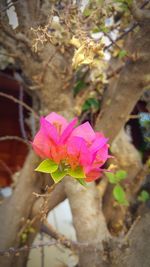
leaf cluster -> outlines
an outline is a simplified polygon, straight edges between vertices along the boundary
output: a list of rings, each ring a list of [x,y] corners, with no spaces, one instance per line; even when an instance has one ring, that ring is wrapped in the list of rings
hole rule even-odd
[[[127,206],[129,205],[128,200],[126,198],[126,194],[124,189],[121,185],[120,182],[127,178],[127,172],[124,170],[119,170],[115,173],[110,172],[106,173],[106,177],[107,176],[109,182],[114,185],[113,191],[113,195],[115,199],[119,204]]]
[[[81,184],[85,186],[86,184],[84,179],[85,177],[85,175],[83,171],[83,168],[79,166],[74,169],[71,169],[69,166],[62,162],[60,165],[59,163],[59,165],[52,160],[48,159],[44,159],[35,170],[36,171],[37,171],[50,174],[55,183],[57,183],[61,181],[66,175],[69,175],[75,178]]]
[[[144,203],[149,200],[150,200],[150,195],[146,190],[142,190],[139,195],[138,198],[139,201]]]

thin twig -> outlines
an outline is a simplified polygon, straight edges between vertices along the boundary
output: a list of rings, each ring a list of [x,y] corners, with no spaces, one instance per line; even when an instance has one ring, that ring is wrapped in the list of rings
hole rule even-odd
[[[16,80],[17,79],[12,76],[5,73],[1,71],[0,72],[0,76],[4,76],[3,77],[15,82],[18,83],[18,81]],[[7,52],[6,55],[12,56],[10,55],[12,54],[7,54]],[[6,54],[5,53],[2,53],[2,54]],[[0,55],[1,53],[0,51]]]
[[[108,72],[107,79],[111,79],[112,78],[118,74],[120,73],[124,66],[124,64],[123,64],[117,68],[110,73],[109,74]]]
[[[129,230],[125,236],[123,240],[123,244],[129,241],[129,239],[131,235],[131,234],[135,228],[135,227],[139,222],[141,218],[141,216],[138,216],[131,226]]]
[[[116,46],[120,51],[121,49],[121,47],[117,44],[115,40],[113,40],[111,36],[107,33],[104,33],[105,36],[110,40],[111,44]]]
[[[26,245],[19,248],[11,247],[7,249],[1,250],[0,251],[0,255],[3,256],[1,255],[5,256],[9,256],[11,254],[17,254],[18,256],[18,253],[31,250],[31,249],[35,249],[40,248],[46,246],[53,246],[57,244],[58,244],[58,242],[54,240],[50,240],[52,241],[45,242],[41,242],[37,244],[34,244],[31,246]]]
[[[35,223],[37,221],[44,221],[48,212],[48,198],[51,191],[55,189],[56,184],[53,184],[53,185],[49,187],[47,185],[46,189],[46,193],[44,194],[39,194],[35,192],[33,192],[33,196],[34,195],[37,197],[45,197],[44,200],[43,204],[41,205],[39,210],[35,216],[30,220],[27,220],[26,222],[20,230],[18,234],[18,236],[22,236],[21,235],[27,228],[32,227]]]
[[[0,138],[0,142],[3,141],[14,140],[19,141],[24,143],[30,147],[30,145],[29,141],[25,140],[20,137],[16,136],[3,136],[1,137]]]
[[[41,227],[41,231],[46,234],[58,241],[67,248],[71,249],[75,249],[76,247],[76,243],[75,241],[71,240],[62,234],[60,233],[55,229],[54,230],[54,226],[53,228],[52,225],[47,222],[49,221],[45,221]]]
[[[118,41],[124,37],[129,33],[133,31],[139,24],[140,23],[134,23],[131,27],[119,36],[117,37],[115,41],[112,42],[103,49],[106,50],[107,50],[111,47]]]
[[[45,255],[44,250],[44,246],[42,246],[41,249],[41,267],[44,267],[45,263],[44,265]],[[44,236],[45,235],[41,232],[40,234],[41,238],[41,242],[43,242]]]
[[[132,114],[130,115],[129,115],[127,120],[132,119],[139,119],[140,118],[140,114]]]
[[[63,244],[62,240],[49,240],[51,241],[36,243],[38,244],[34,244],[31,246],[26,245],[18,248],[12,247],[11,247],[7,249],[0,249],[0,256],[11,256],[9,255],[13,254],[17,256],[19,255],[17,254],[26,251],[28,251],[32,249],[36,249],[47,246],[63,245],[65,244]],[[73,243],[72,244],[74,250],[87,248],[91,247],[92,251],[96,246],[96,250],[99,250],[99,243],[97,241],[89,242],[80,242],[69,240]],[[68,249],[72,248],[68,245],[69,246],[65,245]]]
[[[8,94],[6,94],[2,92],[0,92],[0,96],[7,98],[15,102],[16,103],[17,103],[25,107],[26,109],[34,114],[35,118],[39,119],[39,115],[29,106],[25,103],[12,96]]]
[[[0,51],[0,55],[3,55],[9,57],[17,58],[17,55],[15,54],[3,52]]]
[[[118,39],[117,37],[116,40],[112,42],[103,49],[106,50],[107,50],[112,46],[118,41],[124,37],[129,33],[133,31],[138,25],[139,27],[139,23],[138,22],[134,22],[136,23],[132,23],[134,24],[127,30],[119,36],[118,35]],[[148,0],[143,4],[142,4],[140,9],[143,9],[150,1]]]
[[[18,4],[16,3],[20,1],[17,0],[16,1],[12,3],[13,2],[9,2],[7,3],[5,8],[1,9],[0,8],[0,12],[4,12],[11,8],[12,6],[13,8],[15,4]]]
[[[45,220],[41,227],[41,231],[57,241],[62,245],[69,249],[74,250],[86,249],[86,248],[94,250],[93,249],[99,250],[99,242],[97,240],[84,242],[75,241],[70,239],[56,230],[53,226],[48,223],[49,222]]]
[[[0,164],[3,166],[10,176],[14,175],[13,174],[11,170],[8,166],[4,161],[0,159]]]
[[[43,69],[43,71],[41,77],[41,83],[43,83],[45,78],[46,73],[48,66],[52,60],[53,60],[56,55],[56,54],[58,51],[58,46],[55,50],[55,52],[50,56],[45,65]]]
[[[29,139],[27,138],[27,134],[25,128],[25,126],[24,121],[25,123],[24,113],[23,106],[19,104],[19,123],[22,136],[25,140]],[[23,102],[24,95],[23,88],[22,84],[20,84],[19,91],[19,101]]]
[[[38,198],[39,197],[49,197],[49,196],[48,192],[47,194],[40,194],[35,192],[31,193],[36,197]]]

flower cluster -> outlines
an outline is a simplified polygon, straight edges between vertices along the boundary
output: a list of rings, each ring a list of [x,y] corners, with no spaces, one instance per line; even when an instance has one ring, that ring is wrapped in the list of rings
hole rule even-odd
[[[60,115],[53,112],[44,118],[42,117],[40,121],[40,128],[33,141],[32,145],[34,150],[44,161],[38,166],[36,170],[43,172],[50,173],[52,177],[55,182],[59,182],[65,175],[69,175],[77,179],[81,184],[95,180],[101,176],[102,170],[100,167],[104,164],[109,156],[108,153],[108,145],[107,143],[108,139],[103,136],[103,134],[94,131],[88,121],[76,127],[75,126],[77,123],[77,118],[74,118],[69,124],[66,119]]]

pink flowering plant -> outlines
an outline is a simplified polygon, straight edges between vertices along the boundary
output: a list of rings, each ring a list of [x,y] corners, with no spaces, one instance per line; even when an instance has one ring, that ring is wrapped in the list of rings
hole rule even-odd
[[[50,174],[55,183],[57,183],[62,180],[64,176],[69,175],[73,177],[79,181],[83,186],[88,182],[93,181],[97,179],[101,176],[103,169],[101,168],[108,158],[108,140],[103,134],[98,132],[94,132],[94,131],[88,121],[78,126],[77,126],[77,118],[74,118],[71,122],[67,122],[67,120],[62,116],[52,111],[48,116],[41,118],[40,123],[40,128],[35,137],[32,143],[33,148],[37,155],[39,155],[43,160],[40,164],[35,170],[38,171]]]

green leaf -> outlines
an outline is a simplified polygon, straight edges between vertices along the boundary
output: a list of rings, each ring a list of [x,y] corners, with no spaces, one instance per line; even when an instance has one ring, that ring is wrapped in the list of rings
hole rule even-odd
[[[116,185],[113,190],[113,195],[116,201],[120,204],[124,205],[128,205],[129,204],[126,198],[126,195],[124,190],[120,185]]]
[[[111,184],[116,184],[117,183],[116,178],[114,173],[109,172],[105,172],[105,176],[106,175],[108,179]]]
[[[99,33],[100,32],[100,28],[96,27],[92,29],[92,33]]]
[[[91,105],[87,102],[89,101],[85,101],[85,102],[82,107],[82,111],[86,111],[90,110]]]
[[[142,202],[145,202],[150,199],[150,194],[146,191],[144,190],[143,189],[138,197],[138,200]]]
[[[37,171],[45,173],[51,173],[55,172],[58,168],[58,164],[57,164],[53,161],[49,159],[47,159],[43,161],[39,164],[39,166],[34,170]]]
[[[75,179],[83,186],[87,186],[87,182],[86,184],[85,179],[79,178]]]
[[[92,12],[93,11],[87,8],[83,11],[83,15],[86,17],[90,16]]]
[[[120,50],[119,54],[118,52],[118,57],[121,59],[125,57],[127,55],[127,51],[125,50]]]
[[[85,178],[85,174],[82,167],[78,166],[77,168],[73,170],[71,168],[68,172],[68,174],[73,177],[77,179],[84,178]]]
[[[51,173],[51,176],[55,183],[57,183],[61,181],[65,176],[67,173],[67,171],[62,170],[61,172],[58,168],[55,172]]]
[[[102,32],[107,33],[110,31],[109,28],[104,25],[103,24],[100,28]]]
[[[120,181],[125,179],[127,176],[127,172],[124,170],[118,170],[115,175],[117,182],[121,182]]]
[[[99,101],[97,99],[93,98],[88,98],[90,99],[87,99],[84,103],[82,107],[82,111],[87,111],[91,109],[94,109],[92,110],[97,111],[99,109],[100,105]]]
[[[119,3],[121,8],[122,8],[123,11],[127,11],[130,6],[131,6],[132,2],[132,0],[114,0],[114,2]]]
[[[79,80],[76,84],[74,88],[73,89],[74,97],[82,90],[86,87],[86,85],[84,81],[83,80]]]

